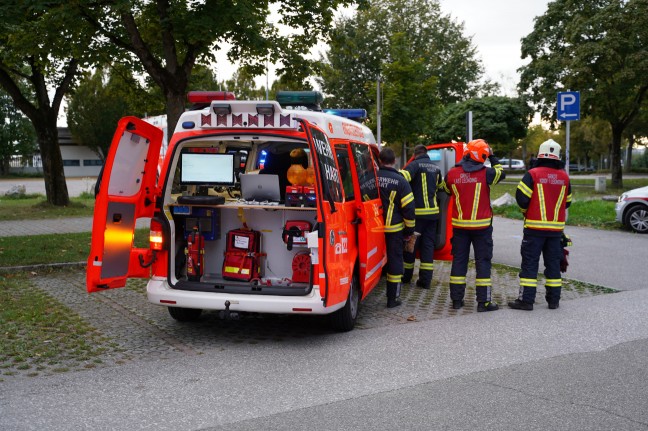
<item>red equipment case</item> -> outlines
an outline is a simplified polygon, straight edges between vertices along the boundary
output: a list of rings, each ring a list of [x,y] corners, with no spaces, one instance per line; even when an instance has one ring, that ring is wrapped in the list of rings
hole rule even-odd
[[[262,255],[260,252],[260,232],[246,229],[235,229],[227,232],[227,241],[222,271],[223,278],[227,280],[246,281],[259,278],[259,260]]]

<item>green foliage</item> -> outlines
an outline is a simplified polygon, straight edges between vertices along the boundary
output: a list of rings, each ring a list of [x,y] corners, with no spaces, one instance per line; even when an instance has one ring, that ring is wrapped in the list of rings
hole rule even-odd
[[[465,116],[468,111],[473,111],[473,137],[484,139],[493,147],[494,151],[500,154],[507,154],[519,145],[519,140],[526,136],[530,115],[530,109],[523,100],[501,96],[490,96],[481,98],[471,99],[461,103],[457,103],[447,106],[433,127],[432,138],[433,142],[448,142],[452,140],[465,140],[466,126]]]
[[[426,78],[437,78],[436,98],[445,104],[455,102],[477,95],[482,88],[478,82],[483,73],[483,67],[476,54],[476,49],[470,39],[463,35],[464,27],[440,12],[439,2],[432,0],[381,0],[372,2],[370,7],[359,11],[355,16],[338,20],[332,33],[329,51],[322,60],[320,83],[324,92],[331,95],[337,106],[370,109],[375,102],[374,95],[367,91],[369,83],[375,83],[378,77],[383,76],[385,67],[395,61],[403,61],[403,52],[407,52],[413,61],[418,61],[423,65]]]
[[[34,129],[29,120],[16,109],[10,97],[5,92],[0,89],[0,174],[7,174],[9,170],[9,163],[12,156],[19,155],[27,158],[33,156],[37,151],[36,139]]]
[[[334,11],[338,6],[352,4],[353,0],[312,0],[295,2],[290,0],[273,1],[259,0],[240,2],[205,2],[122,0],[105,3],[92,0],[80,0],[74,3],[75,13],[96,29],[103,37],[95,42],[107,44],[109,49],[119,49],[126,54],[118,56],[133,64],[136,57],[166,99],[168,128],[173,130],[185,106],[185,99],[194,67],[198,64],[207,64],[215,59],[213,53],[228,44],[228,58],[246,68],[252,76],[264,73],[266,61],[282,64],[278,73],[302,76],[310,72],[310,63],[306,58],[309,49],[327,36]],[[294,30],[287,34],[280,34],[277,27],[285,25]],[[277,16],[276,23],[270,23],[271,11]]]
[[[538,104],[543,118],[552,121],[556,120],[555,108],[556,91],[579,90],[581,95],[581,107],[584,115],[593,115],[610,123],[612,134],[612,177],[615,184],[620,186],[622,180],[620,160],[621,136],[640,111],[648,90],[648,84],[645,78],[648,74],[648,0],[557,0],[549,4],[546,13],[536,19],[533,32],[522,39],[522,57],[532,60],[521,69],[520,90],[528,94],[532,101]]]
[[[367,8],[359,10],[354,16],[340,18],[333,29],[328,52],[321,60],[319,84],[327,95],[326,104],[330,107],[364,108],[371,113],[372,120],[376,118],[376,83],[379,77],[383,83],[383,114],[385,126],[384,137],[391,143],[412,143],[425,140],[442,104],[454,103],[476,95],[490,86],[477,84],[483,73],[482,63],[476,58],[476,49],[470,39],[463,35],[464,27],[441,12],[438,0],[377,0]]]

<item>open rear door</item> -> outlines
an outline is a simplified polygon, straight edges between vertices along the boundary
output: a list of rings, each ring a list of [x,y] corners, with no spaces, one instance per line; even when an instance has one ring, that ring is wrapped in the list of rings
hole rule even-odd
[[[320,274],[316,274],[315,283],[320,284],[320,291],[324,299],[325,307],[344,302],[347,298],[353,274],[349,274],[348,251],[349,234],[345,228],[346,224],[346,215],[343,203],[343,195],[339,170],[333,149],[326,135],[321,129],[302,119],[300,121],[307,134],[315,169],[319,231],[318,241],[320,253]]]
[[[129,277],[148,277],[150,269],[140,264],[140,259],[148,263],[152,258],[150,249],[137,249],[133,247],[134,232],[137,219],[153,216],[155,208],[155,199],[157,195],[157,168],[163,134],[162,130],[135,117],[124,117],[119,121],[100,179],[100,184],[95,204],[90,254],[88,259],[86,278],[88,293],[112,288],[123,287]]]

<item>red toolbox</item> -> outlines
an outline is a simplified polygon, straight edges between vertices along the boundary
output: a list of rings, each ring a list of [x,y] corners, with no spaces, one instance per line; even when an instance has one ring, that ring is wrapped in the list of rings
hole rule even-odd
[[[259,262],[262,255],[260,252],[260,232],[247,229],[237,229],[227,232],[227,241],[222,271],[223,278],[227,280],[248,281],[259,278]]]

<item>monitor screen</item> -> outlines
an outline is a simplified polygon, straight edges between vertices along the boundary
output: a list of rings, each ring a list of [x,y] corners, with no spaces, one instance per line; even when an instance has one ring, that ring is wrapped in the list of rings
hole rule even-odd
[[[228,185],[233,186],[235,183],[234,154],[218,153],[183,153],[181,159],[181,183],[185,184],[204,185]]]

